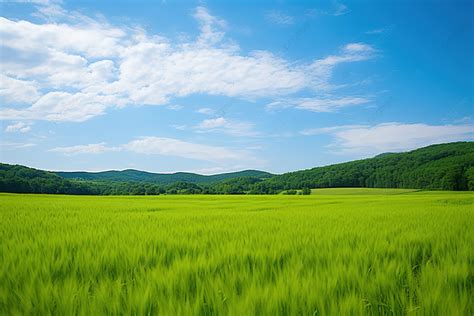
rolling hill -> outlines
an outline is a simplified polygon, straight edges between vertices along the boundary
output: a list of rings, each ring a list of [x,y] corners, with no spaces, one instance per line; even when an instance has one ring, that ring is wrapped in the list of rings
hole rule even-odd
[[[185,182],[199,184],[205,184],[214,183],[229,179],[245,177],[251,177],[263,179],[272,177],[273,175],[267,172],[255,170],[247,170],[236,172],[211,175],[202,175],[194,173],[180,172],[167,174],[165,173],[152,173],[138,170],[128,169],[129,170],[117,171],[91,172],[54,172],[60,177],[68,179],[74,179],[94,181],[111,181],[128,182],[132,181],[145,182],[156,184],[168,185],[177,182]]]
[[[474,190],[474,142],[458,142],[430,146],[403,153],[386,153],[371,158],[276,175],[261,171],[251,170],[207,176],[191,173],[158,174],[135,170],[95,172],[49,172],[16,165],[0,164],[0,192],[40,193],[92,194],[96,195],[131,194],[193,194],[197,193],[210,194],[276,194],[286,190],[347,187],[424,189],[429,190]]]
[[[372,158],[287,173],[272,178],[258,185],[265,187],[260,190],[268,192],[306,187],[313,188],[353,187],[386,188],[428,189],[433,190],[474,190],[474,142],[458,142],[433,145],[408,152],[400,153],[387,153]]]

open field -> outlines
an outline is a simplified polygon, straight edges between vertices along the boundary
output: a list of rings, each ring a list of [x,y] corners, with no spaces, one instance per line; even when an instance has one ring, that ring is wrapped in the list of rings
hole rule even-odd
[[[316,190],[316,194],[307,196],[177,196],[109,197],[0,194],[0,315],[19,314],[170,314],[193,315],[229,314],[233,315],[260,314],[388,314],[473,315],[474,262],[474,194],[459,192],[415,192],[375,191],[333,190]]]
[[[416,192],[420,192],[422,190],[410,189],[397,189],[375,188],[324,188],[320,189],[312,189],[310,194],[323,195],[392,195],[412,193]]]

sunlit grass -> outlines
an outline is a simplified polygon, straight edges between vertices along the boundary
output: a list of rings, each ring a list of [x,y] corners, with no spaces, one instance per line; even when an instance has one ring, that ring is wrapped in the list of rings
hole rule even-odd
[[[410,189],[397,189],[375,188],[323,188],[321,189],[312,189],[312,194],[325,195],[390,195],[411,193],[418,192],[422,190]]]
[[[334,190],[333,194],[302,196],[184,196],[132,197],[96,197],[33,195],[0,195],[0,314],[65,314],[168,314],[195,315],[228,314],[235,315],[258,314],[384,314],[469,315],[473,314],[474,197],[472,193],[415,192],[390,195],[346,195]]]

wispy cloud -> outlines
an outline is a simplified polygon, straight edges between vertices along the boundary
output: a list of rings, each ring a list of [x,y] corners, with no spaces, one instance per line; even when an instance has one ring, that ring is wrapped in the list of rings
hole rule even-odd
[[[204,7],[197,7],[193,15],[199,25],[200,33],[197,38],[177,43],[167,38],[151,34],[138,27],[132,28],[113,26],[103,19],[96,19],[65,10],[57,5],[40,7],[45,23],[34,23],[29,21],[0,18],[0,29],[1,45],[13,53],[0,61],[2,71],[0,96],[5,101],[0,112],[0,119],[17,120],[84,121],[106,113],[109,108],[119,108],[131,105],[169,105],[172,99],[197,94],[216,95],[247,99],[287,96],[305,89],[328,89],[333,67],[339,64],[365,60],[372,57],[374,50],[367,44],[355,43],[345,46],[340,54],[305,63],[286,60],[267,51],[254,51],[244,55],[235,42],[225,39],[226,22],[214,16]]]
[[[340,125],[342,126],[337,126],[325,127],[306,129],[299,132],[301,133],[299,134],[308,136],[313,135],[331,134],[340,131],[352,129],[363,128],[370,127],[366,125]]]
[[[315,135],[323,133],[333,135],[334,141],[330,147],[336,152],[350,154],[368,155],[386,152],[393,152],[409,150],[433,144],[458,141],[470,140],[474,140],[474,125],[429,125],[420,123],[414,124],[410,124],[395,122],[385,123],[372,126],[360,125],[336,126],[323,128],[311,129],[300,132],[305,135]]]
[[[342,47],[339,54],[328,56],[322,59],[315,60],[310,66],[310,68],[314,75],[313,80],[313,88],[320,90],[330,90],[338,87],[330,83],[330,81],[334,68],[342,64],[349,63],[360,62],[374,58],[377,54],[377,50],[370,45],[365,43],[355,42],[357,43],[350,43]]]
[[[215,114],[215,110],[210,108],[199,108],[196,112],[201,114],[208,115],[213,115]]]
[[[5,132],[10,133],[16,132],[25,133],[31,130],[31,126],[23,122],[17,122],[9,125],[5,128]]]
[[[205,119],[195,125],[172,125],[172,127],[178,130],[187,131],[192,131],[198,133],[220,133],[238,137],[245,137],[262,136],[259,132],[255,130],[255,126],[253,123],[231,119],[226,118],[221,116]]]
[[[369,35],[380,34],[384,33],[386,30],[383,28],[380,28],[376,29],[370,30],[366,32],[365,33]]]
[[[119,151],[122,149],[119,147],[109,147],[104,143],[99,143],[95,144],[79,145],[63,147],[58,147],[48,150],[51,152],[56,152],[71,156],[81,154],[99,154],[107,152],[115,151]]]
[[[281,25],[290,25],[294,24],[294,17],[293,17],[282,12],[280,11],[272,10],[267,12],[266,11],[265,18],[266,20],[272,23],[278,24]]]
[[[344,97],[340,98],[336,97],[327,97],[325,98],[301,98],[281,100],[276,101],[272,102],[267,105],[267,109],[271,110],[281,108],[296,108],[301,110],[305,110],[315,112],[335,112],[345,107],[366,104],[372,101],[367,97]]]
[[[40,5],[50,5],[53,3],[59,2],[61,1],[47,0],[2,0],[0,2],[7,3],[28,3]]]
[[[223,117],[213,118],[204,120],[195,127],[194,129],[200,132],[221,132],[229,135],[242,137],[243,136],[258,136],[259,134],[254,128],[254,124],[247,122],[243,122],[231,120],[227,119]]]
[[[9,149],[13,150],[18,149],[23,149],[33,147],[37,145],[33,143],[24,143],[12,142],[0,141],[0,148],[3,149]]]
[[[223,147],[206,145],[197,143],[188,142],[172,138],[158,137],[143,137],[122,146],[123,149],[140,154],[172,156],[205,161],[220,162],[227,160],[233,160],[248,159],[248,154],[241,151],[233,150]]]
[[[195,17],[199,24],[201,33],[198,39],[198,43],[204,45],[211,45],[219,43],[224,37],[225,33],[222,29],[226,27],[227,23],[225,20],[216,17],[210,14],[208,10],[204,7],[201,6],[197,7],[193,16]]]
[[[219,146],[215,146],[185,141],[173,138],[150,136],[138,138],[127,143],[116,146],[109,146],[105,143],[101,143],[60,147],[53,148],[48,151],[55,152],[70,156],[74,155],[89,154],[101,154],[109,152],[116,152],[123,151],[147,155],[158,155],[178,157],[196,160],[206,161],[218,163],[224,163],[228,161],[234,161],[255,162],[260,161],[253,157],[249,151],[233,149]]]
[[[184,108],[184,106],[177,104],[171,104],[167,106],[167,109],[174,110],[174,111],[178,111]]]
[[[336,4],[336,8],[334,13],[332,14],[335,16],[340,16],[348,13],[349,11],[348,7],[346,5],[339,3],[340,4]]]

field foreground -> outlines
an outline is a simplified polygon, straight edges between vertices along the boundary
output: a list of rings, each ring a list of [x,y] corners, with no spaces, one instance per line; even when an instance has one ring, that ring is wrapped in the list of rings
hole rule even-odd
[[[129,314],[230,315],[295,314],[388,314],[473,315],[474,281],[474,193],[400,191],[395,194],[385,190],[364,194],[334,190],[308,196],[206,196],[102,197],[0,194],[0,314],[53,314],[68,315]]]

